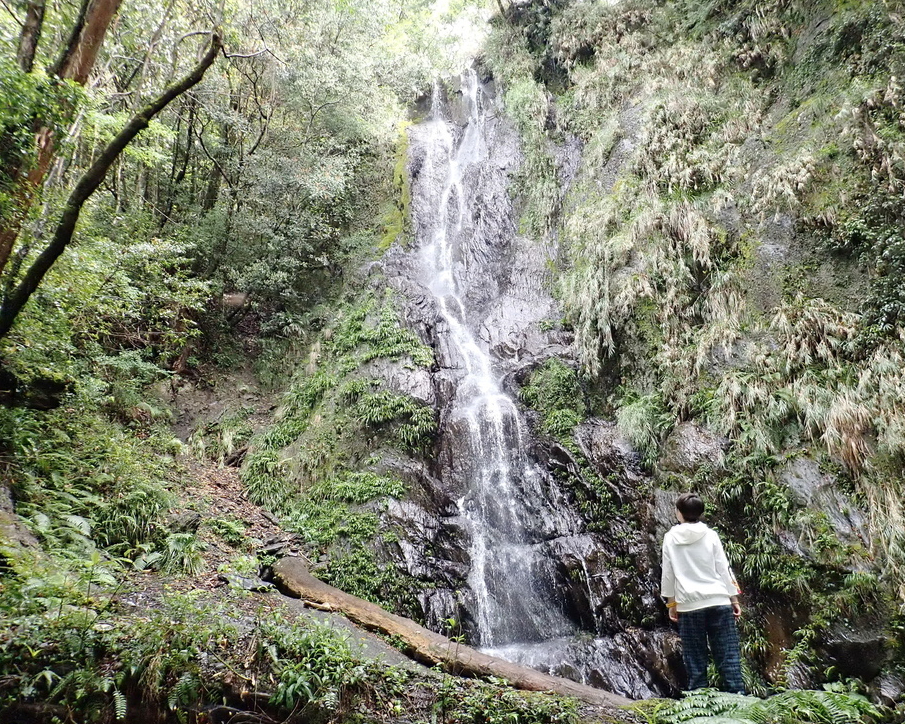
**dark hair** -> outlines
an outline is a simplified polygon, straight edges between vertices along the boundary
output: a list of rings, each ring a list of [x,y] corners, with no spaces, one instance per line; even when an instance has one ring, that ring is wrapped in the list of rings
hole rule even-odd
[[[702,500],[694,493],[685,493],[680,495],[676,502],[676,507],[682,515],[685,522],[692,523],[697,522],[704,512],[705,506]]]

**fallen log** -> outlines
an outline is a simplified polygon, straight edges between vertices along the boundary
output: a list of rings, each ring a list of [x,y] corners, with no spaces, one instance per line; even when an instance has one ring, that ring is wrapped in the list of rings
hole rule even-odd
[[[427,666],[439,665],[452,674],[461,676],[484,677],[491,676],[506,680],[514,688],[532,691],[545,691],[576,698],[595,705],[614,706],[629,704],[630,700],[618,695],[565,679],[545,674],[483,653],[431,631],[407,619],[389,612],[377,605],[343,592],[315,578],[309,571],[303,559],[296,557],[284,557],[273,566],[275,583],[282,592],[296,598],[301,598],[320,607],[329,607],[366,629],[402,639],[408,647],[408,655]]]

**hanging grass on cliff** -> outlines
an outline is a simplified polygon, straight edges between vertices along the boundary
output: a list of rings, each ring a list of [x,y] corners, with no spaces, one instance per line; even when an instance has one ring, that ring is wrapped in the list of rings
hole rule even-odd
[[[606,402],[594,412],[614,415],[623,433],[643,453],[658,485],[701,488],[735,536],[730,552],[752,598],[755,621],[745,628],[753,643],[764,623],[757,606],[780,606],[800,616],[776,679],[808,665],[819,682],[820,638],[845,623],[843,610],[853,605],[894,627],[893,594],[902,594],[905,411],[900,403],[905,333],[899,319],[898,278],[903,179],[899,71],[904,61],[900,3],[698,3],[631,0],[618,3],[526,3],[498,21],[489,45],[489,63],[503,84],[507,111],[526,133],[523,228],[540,239],[558,230],[557,282],[582,371],[602,389]],[[807,512],[781,481],[792,460],[812,457],[856,508],[869,511],[870,539],[854,544]],[[728,440],[729,455],[693,479],[661,471],[663,446],[675,425],[691,421]],[[550,162],[568,143],[583,150],[575,174]],[[802,557],[776,534],[792,528],[805,541],[823,541]],[[544,207],[545,228],[537,223],[537,200],[564,177],[567,181]],[[755,667],[763,665],[766,646],[749,649]],[[871,571],[862,587],[849,576],[866,565]],[[902,650],[894,645],[888,655],[898,661]],[[753,518],[765,522],[755,530],[746,526]]]

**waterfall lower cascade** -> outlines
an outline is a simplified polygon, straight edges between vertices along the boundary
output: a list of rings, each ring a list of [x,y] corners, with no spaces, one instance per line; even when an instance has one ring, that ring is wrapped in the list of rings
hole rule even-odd
[[[536,245],[518,235],[509,193],[510,179],[521,157],[515,129],[500,116],[494,95],[472,70],[463,76],[459,91],[447,95],[435,87],[429,118],[409,130],[415,250],[399,253],[397,270],[405,269],[403,286],[433,338],[439,370],[432,377],[441,405],[441,447],[437,476],[454,503],[438,525],[452,525],[467,554],[454,552],[445,565],[467,570],[465,590],[457,589],[454,600],[438,595],[442,605],[427,612],[436,625],[454,613],[464,626],[469,643],[503,658],[637,698],[662,693],[645,664],[647,643],[618,631],[605,638],[593,638],[602,629],[593,612],[604,607],[592,588],[587,562],[598,556],[599,545],[535,455],[532,438],[513,398],[505,390],[505,379],[524,363],[522,355],[556,353],[538,330],[542,320],[555,313],[552,299],[544,288],[545,258]]]
[[[467,458],[469,488],[458,502],[460,512],[469,523],[472,544],[469,552],[472,565],[468,583],[473,595],[477,645],[488,647],[516,642],[539,641],[572,633],[573,628],[553,597],[552,572],[542,550],[545,533],[544,497],[540,472],[525,454],[523,422],[512,399],[503,393],[486,344],[482,344],[469,328],[468,309],[459,288],[459,267],[486,254],[496,240],[483,238],[479,228],[464,223],[466,215],[473,216],[480,201],[481,183],[464,184],[465,174],[480,176],[487,162],[482,99],[476,73],[466,75],[464,89],[470,116],[457,144],[450,125],[442,116],[439,89],[433,95],[426,173],[439,181],[428,239],[422,248],[422,267],[426,282],[437,303],[441,323],[446,327],[447,351],[461,374],[446,424],[463,429],[467,447],[459,452]]]

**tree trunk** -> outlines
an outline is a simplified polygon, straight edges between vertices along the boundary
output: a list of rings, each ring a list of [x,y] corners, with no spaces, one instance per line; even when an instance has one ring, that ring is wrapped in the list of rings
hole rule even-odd
[[[201,208],[205,211],[209,211],[213,209],[218,199],[221,182],[221,174],[219,169],[215,164],[211,164],[210,170],[205,188],[204,194],[201,200]]]
[[[79,180],[66,202],[51,242],[35,260],[26,272],[21,281],[5,300],[0,310],[0,338],[5,337],[23,307],[53,264],[63,252],[71,240],[83,205],[99,186],[110,168],[124,149],[140,131],[146,128],[151,120],[173,100],[197,84],[214,61],[222,46],[220,35],[213,34],[206,54],[190,73],[181,80],[168,88],[157,98],[140,110],[105,148]]]
[[[59,78],[71,80],[84,85],[94,65],[108,28],[123,0],[95,0],[83,6],[66,49],[55,65],[53,71]],[[15,169],[11,175],[18,177],[13,197],[13,210],[3,222],[3,226],[0,230],[0,274],[5,267],[15,242],[32,206],[36,192],[45,178],[54,156],[56,146],[53,131],[41,124],[41,119],[35,119],[36,135],[36,161],[24,175],[21,168]],[[37,0],[35,4],[43,4],[42,0]],[[22,35],[27,31],[23,28]]]
[[[552,676],[487,655],[431,631],[407,619],[388,612],[374,604],[345,593],[314,578],[300,557],[285,557],[274,565],[275,578],[282,591],[290,595],[339,612],[361,627],[401,638],[409,648],[409,656],[430,666],[440,664],[452,674],[479,677],[493,676],[504,679],[515,688],[533,691],[549,691],[560,695],[573,697],[592,704],[612,707],[631,703],[626,698],[565,679]]]
[[[22,71],[28,73],[32,71],[37,48],[42,30],[45,11],[45,0],[32,0],[27,6],[25,19],[20,34],[17,52],[17,63]]]
[[[60,78],[73,80],[81,85],[85,84],[93,67],[107,31],[123,0],[93,0],[87,8],[84,18],[84,22],[74,42],[67,49],[58,65],[58,74]]]

